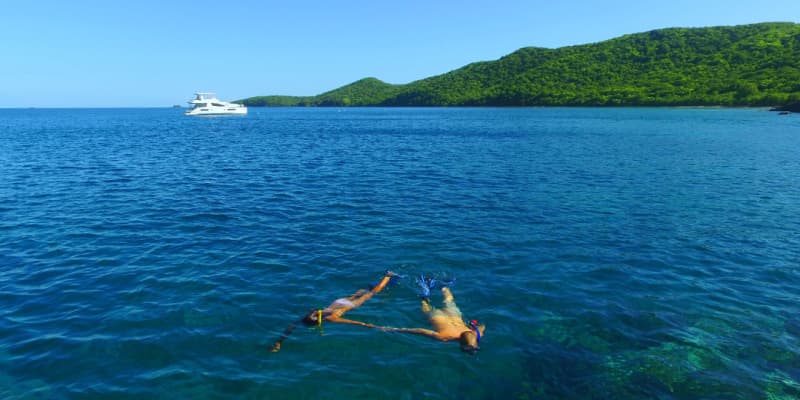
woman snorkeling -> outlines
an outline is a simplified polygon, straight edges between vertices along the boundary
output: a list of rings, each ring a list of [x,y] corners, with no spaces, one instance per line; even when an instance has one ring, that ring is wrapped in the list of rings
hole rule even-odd
[[[348,311],[358,307],[373,296],[381,291],[398,275],[388,270],[378,283],[369,289],[361,289],[348,297],[335,300],[327,307],[323,309],[316,309],[312,310],[302,318],[289,326],[285,330],[281,336],[272,346],[271,351],[276,352],[280,350],[282,342],[287,339],[295,328],[298,321],[308,326],[321,326],[323,321],[350,324],[374,328],[379,328],[374,325],[341,317]]]

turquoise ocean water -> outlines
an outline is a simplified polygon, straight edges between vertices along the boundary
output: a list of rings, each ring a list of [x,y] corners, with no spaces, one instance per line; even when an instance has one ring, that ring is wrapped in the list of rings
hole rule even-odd
[[[0,399],[296,399],[307,398],[440,399],[788,399],[800,396],[800,119],[755,110],[678,109],[255,109],[245,118],[189,118],[172,109],[0,110]],[[465,316],[487,324],[481,352],[472,357],[459,351],[457,344],[330,323],[319,329],[299,327],[275,355],[267,348],[300,315],[376,282],[387,268],[409,276],[346,316],[380,325],[427,327],[411,277],[424,272],[458,279],[452,290]]]

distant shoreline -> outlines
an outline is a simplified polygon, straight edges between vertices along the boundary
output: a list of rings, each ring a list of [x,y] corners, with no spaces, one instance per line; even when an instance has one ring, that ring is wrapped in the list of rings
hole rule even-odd
[[[650,106],[639,106],[628,105],[624,106],[350,106],[346,107],[340,106],[309,107],[291,106],[284,106],[250,107],[254,109],[285,109],[328,110],[339,109],[343,110],[350,109],[356,110],[379,109],[389,110],[434,109],[451,109],[455,110],[480,109],[592,109],[598,110],[602,109],[615,110],[623,109],[702,110],[758,110],[769,111],[773,106]],[[153,106],[149,107],[0,107],[0,112],[15,111],[101,111],[127,110],[131,111],[142,110],[162,110],[174,112],[177,116],[180,109],[176,109],[170,106]]]
[[[748,109],[757,110],[762,109],[767,111],[771,108],[779,106],[777,105],[749,106],[750,105],[700,105],[696,106],[654,105],[625,105],[617,106],[559,105],[537,105],[533,106],[247,106],[251,108],[262,109],[370,109],[434,109],[438,108],[451,109],[510,109],[517,108],[524,109],[528,108],[533,109],[554,109],[558,108],[571,109],[613,109],[636,108],[665,109]]]
[[[604,107],[768,107],[800,101],[800,46],[796,44],[800,34],[800,24],[786,22],[700,28],[669,28],[627,35],[601,42],[553,49],[534,47],[522,48],[495,61],[476,62],[450,72],[405,84],[392,84],[370,77],[315,96],[259,96],[238,100],[248,107],[269,106],[327,107],[331,106],[434,107],[507,107],[511,106]]]
[[[714,106],[664,106],[642,105],[626,105],[624,106],[250,106],[251,108],[262,109],[435,109],[439,108],[444,109],[555,109],[561,108],[564,109],[614,109],[637,108],[662,109],[732,109],[755,110],[763,110],[767,111],[774,106],[730,106],[726,105]],[[170,106],[141,106],[131,107],[122,106],[118,107],[0,107],[0,111],[23,111],[27,110],[34,111],[79,110],[154,110],[159,109],[176,111],[181,110]]]

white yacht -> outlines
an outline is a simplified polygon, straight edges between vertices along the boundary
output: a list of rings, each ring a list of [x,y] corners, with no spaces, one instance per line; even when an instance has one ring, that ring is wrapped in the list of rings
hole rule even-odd
[[[188,102],[193,107],[184,113],[185,115],[194,116],[219,115],[243,115],[247,114],[247,109],[244,105],[222,101],[216,98],[215,93],[196,93],[196,98]]]

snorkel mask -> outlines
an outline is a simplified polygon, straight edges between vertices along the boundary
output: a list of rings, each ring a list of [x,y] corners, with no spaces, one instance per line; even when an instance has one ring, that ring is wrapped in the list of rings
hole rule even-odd
[[[477,337],[477,343],[480,344],[481,339],[481,335],[480,331],[478,327],[479,324],[477,320],[473,319],[469,323],[470,328],[474,331]]]

